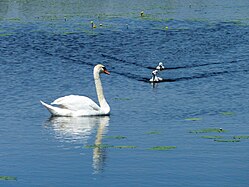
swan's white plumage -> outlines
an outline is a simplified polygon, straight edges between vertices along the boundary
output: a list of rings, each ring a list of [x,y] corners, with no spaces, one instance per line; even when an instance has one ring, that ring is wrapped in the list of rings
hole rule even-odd
[[[50,104],[55,105],[57,105],[63,108],[75,111],[80,110],[96,110],[96,111],[100,110],[100,108],[94,101],[89,98],[85,96],[74,95],[71,95],[67,96],[61,97],[57,99]]]
[[[110,108],[104,97],[102,85],[100,78],[100,73],[110,74],[103,65],[99,64],[94,67],[94,78],[96,89],[97,94],[100,106],[97,105],[94,101],[87,97],[86,96],[72,95],[61,97],[52,102],[51,105],[44,103],[46,102],[40,101],[43,106],[47,108],[50,113],[54,116],[92,116],[109,115],[110,113]],[[51,106],[53,105],[58,105],[56,106]]]

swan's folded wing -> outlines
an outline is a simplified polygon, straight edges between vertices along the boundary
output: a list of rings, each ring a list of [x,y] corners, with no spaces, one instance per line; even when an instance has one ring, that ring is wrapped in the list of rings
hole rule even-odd
[[[73,95],[68,95],[70,96],[65,96],[57,99],[53,102],[50,104],[55,105],[53,104],[57,105],[62,108],[66,108],[67,109],[76,111],[81,110],[94,110],[99,111],[100,109],[100,108],[94,101],[87,97],[83,96]]]

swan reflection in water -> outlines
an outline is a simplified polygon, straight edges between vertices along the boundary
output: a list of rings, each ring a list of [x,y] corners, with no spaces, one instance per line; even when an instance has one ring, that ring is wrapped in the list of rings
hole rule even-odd
[[[79,143],[85,145],[87,144],[88,140],[91,136],[91,135],[97,128],[97,131],[94,143],[90,143],[95,145],[93,151],[93,164],[92,164],[94,171],[94,173],[100,173],[103,169],[104,164],[105,160],[105,149],[100,146],[97,146],[102,144],[102,139],[104,134],[106,134],[107,128],[105,127],[109,126],[109,120],[110,120],[109,116],[100,116],[96,117],[51,117],[46,124],[46,126],[52,126],[52,127],[55,132],[56,139],[57,138],[62,140],[62,141]]]

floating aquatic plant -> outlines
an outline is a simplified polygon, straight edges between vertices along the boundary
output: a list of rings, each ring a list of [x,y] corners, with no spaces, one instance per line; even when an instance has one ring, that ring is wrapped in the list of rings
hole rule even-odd
[[[192,133],[205,133],[216,132],[221,133],[222,132],[226,132],[228,131],[221,129],[223,128],[205,128],[207,129],[193,130],[189,132]]]
[[[227,116],[232,116],[236,114],[232,112],[231,112],[221,112],[222,115]]]
[[[128,148],[133,149],[137,147],[138,146],[123,145],[117,145],[117,146],[105,144],[97,144],[99,145],[93,144],[95,145],[87,145],[83,147],[88,148],[102,148],[100,149],[106,148],[110,148],[123,149],[127,149]]]
[[[19,18],[10,18],[7,20],[12,21],[21,21],[21,19]]]
[[[132,100],[129,98],[114,98],[114,100],[118,100],[123,101]]]
[[[104,136],[104,138],[115,139],[126,139],[128,137],[122,136]]]
[[[12,36],[11,35],[13,34],[4,33],[0,33],[0,37]]]
[[[114,147],[112,145],[104,144],[95,144],[93,145],[87,145],[83,147],[86,148],[103,148],[101,149],[106,148]]]
[[[0,176],[0,180],[17,180],[17,177],[9,176]]]
[[[136,146],[127,146],[123,145],[121,146],[113,146],[113,148],[124,149],[128,149],[126,148],[130,149],[133,149],[138,147]]]
[[[230,139],[216,139],[213,141],[220,142],[240,142],[240,140]]]
[[[224,137],[220,136],[201,136],[201,138],[210,139],[220,139]]]
[[[151,132],[147,132],[145,133],[151,135],[154,134],[160,134],[160,132],[158,131],[149,131]]]
[[[156,146],[148,149],[151,150],[169,150],[174,149],[177,147],[175,146]]]
[[[237,139],[249,139],[249,135],[242,135],[238,136],[235,136],[232,138]]]
[[[203,119],[201,118],[196,117],[194,118],[187,118],[184,120],[191,121],[199,121]]]

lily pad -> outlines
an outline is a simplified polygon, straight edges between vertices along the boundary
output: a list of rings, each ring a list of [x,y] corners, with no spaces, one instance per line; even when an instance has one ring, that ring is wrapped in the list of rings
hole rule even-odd
[[[201,138],[210,139],[220,139],[224,137],[220,136],[201,136]]]
[[[240,142],[240,140],[230,139],[216,139],[213,141],[220,142]]]
[[[184,120],[191,121],[199,121],[203,119],[201,118],[196,117],[194,118],[187,118]]]
[[[221,133],[222,132],[226,132],[228,131],[221,129],[223,128],[205,128],[207,129],[203,129],[190,131],[190,133],[205,133],[216,132]]]
[[[17,180],[17,177],[9,176],[0,176],[0,180]]]
[[[174,149],[177,147],[175,146],[156,146],[148,149],[151,150],[169,150]]]

